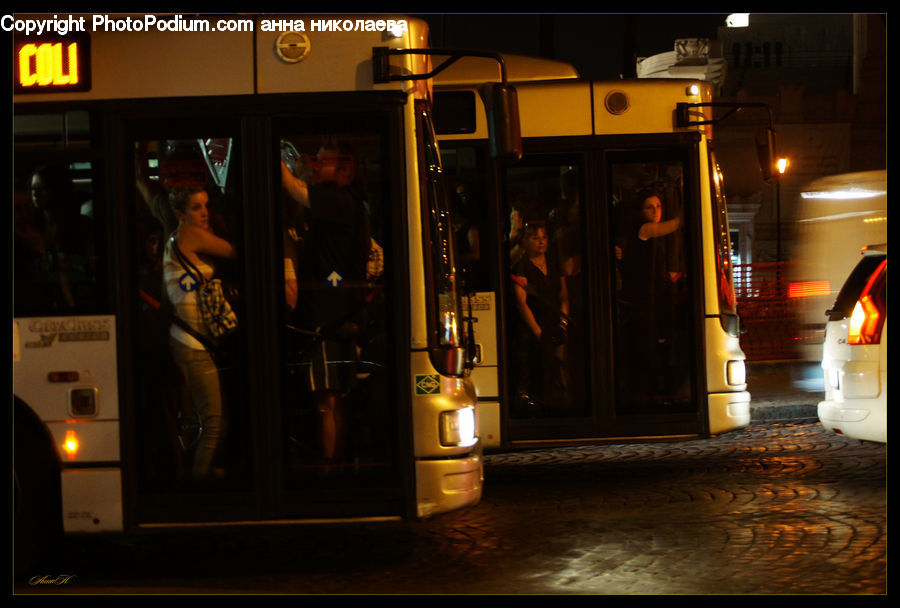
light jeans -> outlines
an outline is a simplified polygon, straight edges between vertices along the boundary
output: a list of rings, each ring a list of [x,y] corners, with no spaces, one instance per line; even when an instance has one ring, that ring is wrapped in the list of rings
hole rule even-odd
[[[224,442],[227,429],[227,421],[224,409],[218,369],[207,350],[191,348],[174,338],[170,338],[170,348],[174,359],[184,377],[188,387],[194,411],[198,414],[203,426],[203,430],[195,449],[192,473],[193,478],[208,478],[213,476],[214,459],[218,450]]]

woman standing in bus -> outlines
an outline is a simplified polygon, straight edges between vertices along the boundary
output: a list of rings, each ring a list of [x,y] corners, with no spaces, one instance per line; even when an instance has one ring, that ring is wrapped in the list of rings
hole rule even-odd
[[[202,433],[195,449],[192,474],[195,479],[218,477],[214,467],[214,459],[225,438],[227,427],[227,418],[224,410],[218,369],[203,342],[213,338],[201,317],[196,291],[197,281],[180,262],[174,247],[208,279],[212,278],[215,272],[214,258],[234,259],[237,252],[231,243],[216,236],[210,228],[209,195],[201,188],[189,188],[177,187],[170,192],[169,201],[178,222],[176,229],[166,246],[163,260],[166,291],[178,320],[170,328],[170,346],[173,356],[187,383],[193,407],[202,422]]]
[[[664,237],[678,230],[682,224],[681,215],[663,222],[663,205],[660,195],[653,190],[640,195],[636,226],[627,234],[623,254],[622,290],[620,300],[623,331],[623,346],[626,350],[625,377],[631,398],[650,399],[664,391],[661,379],[666,376],[666,358],[663,353],[671,336],[675,300],[674,281],[678,278],[677,274],[669,272],[669,261]]]
[[[521,359],[518,369],[519,378],[518,387],[520,404],[528,407],[544,405],[557,409],[565,405],[567,383],[564,356],[565,331],[569,310],[566,282],[554,258],[547,255],[549,240],[544,222],[525,223],[521,241],[523,256],[512,268],[515,303],[520,323],[518,333],[519,346],[517,352]]]

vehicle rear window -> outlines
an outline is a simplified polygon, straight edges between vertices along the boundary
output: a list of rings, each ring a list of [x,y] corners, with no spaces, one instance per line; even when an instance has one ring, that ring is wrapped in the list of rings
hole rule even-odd
[[[882,261],[886,259],[886,255],[869,255],[863,257],[848,277],[838,295],[834,305],[828,312],[828,321],[838,321],[851,316],[854,306],[871,275]]]

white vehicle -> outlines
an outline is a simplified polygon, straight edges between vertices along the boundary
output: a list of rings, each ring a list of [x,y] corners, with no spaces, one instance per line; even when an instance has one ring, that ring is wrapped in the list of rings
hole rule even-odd
[[[861,259],[844,284],[833,307],[828,313],[822,361],[826,399],[818,404],[818,417],[826,429],[855,438],[886,443],[887,417],[886,407],[887,379],[887,258],[886,245],[865,248]]]
[[[823,312],[833,303],[844,281],[858,261],[858,252],[867,245],[886,242],[887,216],[887,178],[885,170],[828,175],[809,183],[801,193],[798,227],[798,246],[792,257],[796,262],[796,270],[789,288],[789,295],[799,314],[800,323],[797,344],[801,358],[808,361],[818,361],[821,355],[826,320]]]

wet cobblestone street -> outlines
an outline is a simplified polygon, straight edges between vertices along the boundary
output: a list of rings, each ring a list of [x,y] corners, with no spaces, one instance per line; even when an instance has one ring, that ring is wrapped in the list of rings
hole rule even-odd
[[[478,506],[420,522],[381,525],[255,529],[244,534],[190,533],[123,540],[98,539],[79,544],[49,575],[75,575],[60,586],[21,584],[23,592],[68,593],[270,593],[717,594],[886,594],[886,447],[825,433],[814,421],[755,422],[746,429],[711,439],[684,442],[573,447],[487,455],[485,496]]]

